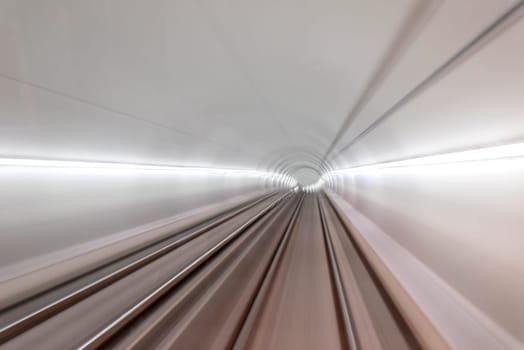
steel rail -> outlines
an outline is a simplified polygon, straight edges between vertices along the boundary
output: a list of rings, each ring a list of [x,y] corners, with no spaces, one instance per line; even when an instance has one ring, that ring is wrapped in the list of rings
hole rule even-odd
[[[149,321],[139,321],[147,324],[141,331],[138,325],[132,327],[132,333],[137,332],[137,336],[131,341],[124,344],[123,349],[139,349],[156,346],[150,342],[163,337],[156,333],[159,329],[168,328],[174,333],[179,321],[174,321],[169,327],[165,320],[178,312],[183,313],[183,305],[192,299],[196,293],[203,291],[206,295],[210,290],[214,290],[213,295],[224,287],[216,288],[208,282],[217,276],[228,276],[232,275],[241,265],[250,264],[249,260],[255,255],[262,254],[261,249],[269,250],[270,254],[264,261],[265,267],[270,265],[275,252],[288,227],[293,212],[278,231],[279,235],[276,240],[273,248],[269,245],[262,249],[263,241],[269,236],[276,235],[275,228],[281,221],[274,220],[282,213],[286,212],[295,207],[301,198],[294,198],[279,205],[275,210],[275,215],[270,217],[267,216],[257,223],[258,227],[250,230],[233,242],[215,258],[207,264],[189,281],[191,288],[185,285],[180,287],[186,291],[176,289],[176,297],[168,296],[171,302],[162,300],[161,302],[165,307],[161,313],[156,315]],[[254,287],[249,300],[245,303],[246,309],[239,319],[239,323],[232,327],[230,339],[226,348],[230,348],[236,337],[239,327],[243,322],[254,297],[258,293],[260,281],[264,278],[267,268],[264,268],[258,275],[258,284]],[[125,337],[127,332],[122,330],[109,340],[103,347],[111,347],[119,342],[118,337],[121,335]],[[239,278],[235,283],[237,288],[244,283]],[[162,347],[174,347],[173,343],[166,344],[162,342]],[[218,281],[223,277],[217,277]],[[199,299],[205,297],[200,295]]]
[[[233,350],[245,349],[247,343],[256,318],[263,306],[263,303],[268,293],[277,270],[281,263],[284,253],[289,241],[292,232],[294,228],[304,199],[304,195],[302,195],[293,213],[285,232],[278,245],[267,269],[264,274],[264,277],[252,302],[251,306],[241,327],[234,343],[231,348]]]
[[[242,207],[233,209],[233,211],[224,215],[215,216],[216,220],[199,228],[195,231],[191,232],[192,229],[186,230],[151,244],[125,256],[118,259],[120,260],[168,240],[179,235],[183,235],[179,239],[120,268],[99,279],[92,282],[71,293],[64,296],[39,309],[32,312],[5,326],[0,329],[0,344],[3,343],[63,310],[97,292],[105,287],[126,276],[168,253],[232,218],[275,195],[273,193],[253,201]],[[99,268],[97,270],[116,262],[116,260]],[[189,234],[184,235],[184,231],[189,231]]]
[[[332,198],[324,193],[323,195],[326,205],[337,219],[344,231],[345,236],[349,239],[350,244],[354,247],[358,259],[362,262],[364,269],[382,298],[384,303],[399,327],[401,328],[407,343],[415,349],[422,349],[421,339],[417,337],[407,317],[400,309],[386,285],[383,279],[378,275],[377,271],[368,258],[370,258],[363,249],[361,244],[353,237],[352,229],[349,225],[347,217],[343,215],[340,208],[335,203]]]
[[[335,287],[336,301],[339,307],[337,309],[342,320],[345,339],[350,350],[356,350],[360,349],[356,333],[354,329],[354,320],[353,322],[347,299],[347,293],[343,285],[339,267],[336,259],[332,241],[330,236],[325,213],[319,197],[317,195],[317,200],[326,250],[328,258],[332,281]]]
[[[261,218],[264,216],[280,202],[291,194],[291,190],[271,203],[257,214],[205,252],[185,266],[185,267],[129,309],[123,313],[89,339],[80,345],[77,349],[93,349],[98,347],[108,340],[116,333],[126,325],[142,313],[146,309],[181,282],[195,270],[224,248],[232,241]]]

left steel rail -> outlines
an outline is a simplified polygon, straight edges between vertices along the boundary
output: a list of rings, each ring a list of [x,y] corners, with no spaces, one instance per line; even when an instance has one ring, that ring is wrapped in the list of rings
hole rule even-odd
[[[15,320],[0,328],[0,344],[1,344],[18,335],[82,300],[130,274],[163,256],[212,229],[241,213],[270,198],[273,195],[268,195],[260,198],[232,211],[193,231],[188,234],[180,233],[181,237],[162,247],[124,266],[117,269],[103,277],[89,283],[80,288],[45,305]],[[271,203],[277,202],[290,193],[287,193]]]
[[[84,350],[97,348],[102,345],[121,329],[137,317],[160,298],[166,294],[198,268],[206,262],[244,232],[256,222],[264,216],[284,199],[291,195],[291,192],[287,192],[267,206],[241,226],[228,235],[189,263],[182,269],[169,279],[107,325],[77,348]]]

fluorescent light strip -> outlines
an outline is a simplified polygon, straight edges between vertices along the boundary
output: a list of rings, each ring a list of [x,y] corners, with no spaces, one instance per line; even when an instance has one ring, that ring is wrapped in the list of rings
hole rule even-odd
[[[99,162],[76,161],[56,160],[27,159],[21,158],[0,158],[0,167],[58,168],[69,169],[105,170],[142,171],[152,171],[173,172],[183,174],[211,174],[234,175],[263,178],[286,185],[290,187],[296,185],[296,181],[287,175],[248,169],[218,168],[209,167],[179,166],[141,164],[121,163]]]
[[[369,165],[343,169],[335,170],[323,176],[325,178],[334,175],[342,175],[350,173],[365,172],[391,168],[417,167],[424,166],[446,165],[449,164],[470,162],[487,161],[509,158],[520,157],[524,157],[524,143],[517,143],[508,145],[483,148],[474,150],[451,153],[425,157],[421,157],[398,161],[388,162]]]

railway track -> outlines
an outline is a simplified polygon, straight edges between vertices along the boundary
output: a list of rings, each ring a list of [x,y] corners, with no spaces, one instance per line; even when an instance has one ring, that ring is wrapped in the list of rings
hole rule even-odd
[[[8,349],[331,349],[419,349],[419,344],[359,249],[328,199],[321,194],[306,194],[290,192],[269,195],[222,214],[183,232],[179,232],[64,283],[0,311],[0,347]]]

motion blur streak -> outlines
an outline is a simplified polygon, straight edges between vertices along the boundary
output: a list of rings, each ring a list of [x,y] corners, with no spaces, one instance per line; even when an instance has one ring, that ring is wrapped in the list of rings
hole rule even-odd
[[[0,349],[27,350],[87,349],[382,350],[524,350],[524,97],[524,0],[76,0],[0,0]]]
[[[185,175],[202,175],[206,176],[219,175],[228,175],[246,177],[256,177],[264,179],[269,179],[279,185],[284,185],[291,188],[297,184],[296,180],[288,176],[274,173],[247,169],[239,169],[200,167],[158,165],[117,163],[68,161],[62,160],[43,160],[31,159],[9,158],[0,158],[0,167],[27,168],[25,167],[34,168],[58,168],[86,170],[97,170],[102,172],[109,171],[147,171],[164,172]]]
[[[506,168],[512,164],[517,165],[523,159],[515,159],[507,160],[503,163],[498,161],[495,165],[491,162],[507,158],[518,158],[524,156],[524,143],[513,144],[472,150],[431,156],[414,158],[398,161],[388,162],[336,170],[323,175],[323,179],[330,176],[365,173],[387,169],[410,167],[418,167],[429,166],[446,167],[446,169],[452,169],[466,166],[474,172],[494,166],[502,166]],[[432,168],[431,171],[446,171],[436,168]],[[318,181],[315,186],[319,186],[322,184]],[[470,164],[470,162],[479,162],[475,164]],[[469,163],[467,164],[454,164],[456,163]]]

